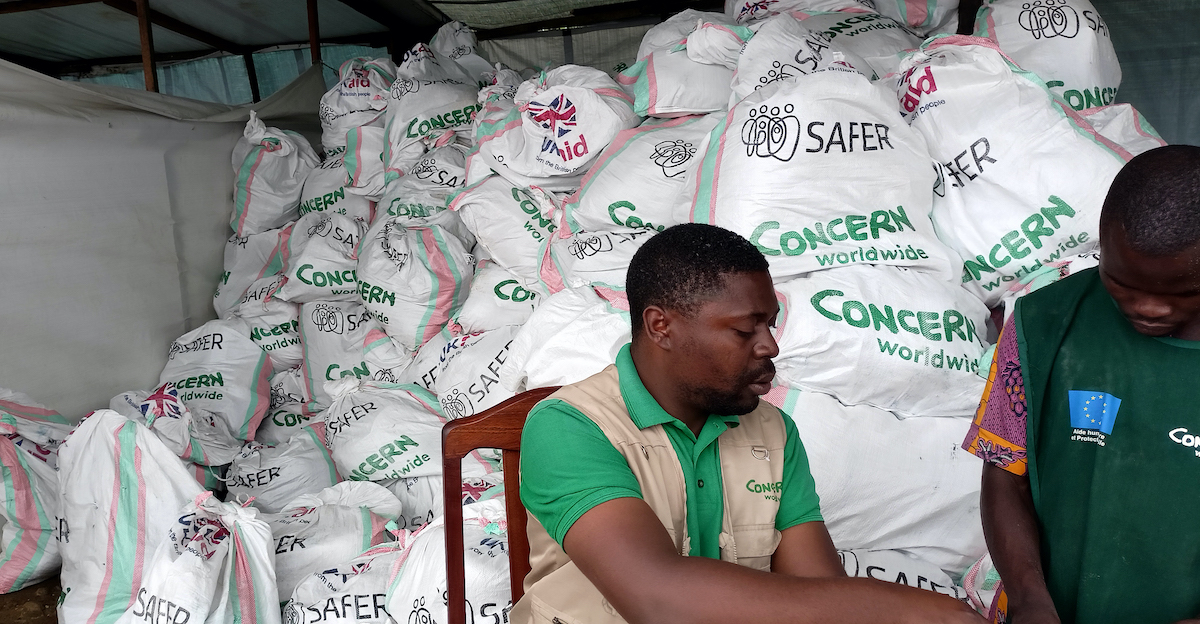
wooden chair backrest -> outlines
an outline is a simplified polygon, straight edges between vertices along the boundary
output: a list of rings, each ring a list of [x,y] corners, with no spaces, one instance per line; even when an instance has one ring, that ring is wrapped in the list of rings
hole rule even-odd
[[[527,391],[477,415],[447,422],[442,431],[446,552],[448,581],[448,616],[450,624],[466,624],[466,610],[462,498],[462,458],[479,448],[497,448],[502,451],[512,600],[514,604],[523,596],[523,580],[530,570],[526,511],[520,499],[519,455],[522,429],[531,408],[558,388],[553,387]]]

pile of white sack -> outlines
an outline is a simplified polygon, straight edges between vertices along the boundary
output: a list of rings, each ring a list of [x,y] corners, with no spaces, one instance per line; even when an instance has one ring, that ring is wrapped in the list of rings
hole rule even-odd
[[[173,342],[157,388],[122,393],[76,426],[21,394],[0,393],[1,591],[14,591],[62,570],[64,621],[233,621],[242,617],[291,622],[430,622],[445,619],[441,428],[447,421],[479,413],[524,390],[577,382],[607,367],[631,336],[624,270],[644,241],[673,224],[699,221],[731,229],[749,239],[768,259],[779,299],[777,385],[768,398],[795,419],[809,456],[827,524],[849,573],[905,583],[988,606],[980,584],[961,579],[985,554],[977,504],[981,463],[959,448],[979,399],[998,320],[1029,290],[1097,263],[1098,216],[1108,183],[1128,158],[1164,143],[1131,106],[1111,104],[1121,77],[1106,26],[1088,0],[1055,0],[1052,19],[1030,21],[1020,1],[985,0],[974,37],[956,36],[956,1],[730,0],[724,14],[687,10],[650,29],[629,68],[616,76],[574,64],[521,73],[480,58],[471,29],[453,22],[399,59],[352,59],[321,102],[322,148],[253,116],[233,151],[234,209],[213,319]],[[509,589],[498,454],[486,451],[468,457],[464,471],[470,609],[480,619],[507,617]]]

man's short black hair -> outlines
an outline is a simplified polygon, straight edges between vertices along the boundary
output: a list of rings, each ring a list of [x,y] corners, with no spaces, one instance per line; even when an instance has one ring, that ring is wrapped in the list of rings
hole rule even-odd
[[[1131,159],[1114,179],[1104,203],[1101,219],[1101,234],[1110,225],[1121,224],[1128,246],[1139,254],[1157,257],[1176,255],[1200,242],[1200,147],[1185,145],[1171,145],[1150,150]]]
[[[674,310],[689,316],[695,313],[700,304],[723,289],[725,274],[768,272],[769,266],[763,254],[745,238],[731,231],[711,225],[690,223],[670,227],[649,239],[635,254],[628,268],[626,289],[630,307],[633,335],[636,339],[643,329],[642,314],[647,307],[654,306]]]

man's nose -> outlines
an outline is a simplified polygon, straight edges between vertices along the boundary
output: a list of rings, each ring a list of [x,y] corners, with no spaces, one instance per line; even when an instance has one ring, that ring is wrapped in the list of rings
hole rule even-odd
[[[1145,319],[1156,319],[1165,318],[1171,315],[1172,311],[1172,307],[1163,299],[1156,297],[1151,297],[1143,296],[1134,298],[1130,305],[1131,311],[1133,316]]]
[[[756,346],[756,351],[755,355],[760,358],[774,358],[778,356],[780,352],[779,346],[771,332],[767,332],[764,340],[761,340]]]

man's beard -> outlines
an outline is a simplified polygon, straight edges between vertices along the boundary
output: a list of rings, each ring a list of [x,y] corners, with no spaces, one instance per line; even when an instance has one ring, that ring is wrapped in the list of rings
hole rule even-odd
[[[743,374],[732,386],[735,389],[727,389],[708,387],[690,387],[686,388],[687,393],[695,398],[708,414],[721,415],[743,415],[751,412],[759,405],[759,398],[756,394],[748,398],[744,396],[744,392],[748,385],[769,373],[773,375],[775,371],[774,363],[768,360],[763,367]]]

